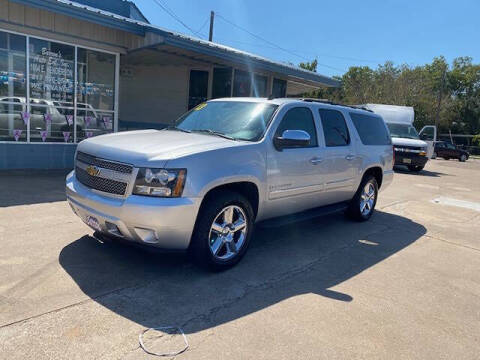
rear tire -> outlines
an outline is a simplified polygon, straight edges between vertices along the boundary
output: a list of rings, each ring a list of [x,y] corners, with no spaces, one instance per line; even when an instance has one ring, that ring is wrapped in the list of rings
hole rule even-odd
[[[424,166],[420,166],[410,165],[412,166],[408,166],[408,169],[413,172],[421,172],[419,171],[423,170]]]
[[[358,221],[367,221],[371,217],[374,212],[377,200],[378,194],[378,184],[374,176],[368,174],[362,181],[355,195],[352,199],[347,210],[347,215],[352,219]]]
[[[223,191],[205,200],[201,207],[192,236],[189,252],[194,262],[198,265],[204,268],[215,271],[223,271],[233,266],[241,260],[247,250],[253,230],[254,222],[254,213],[251,205],[247,199],[240,194],[229,191]],[[244,225],[241,224],[243,220]]]

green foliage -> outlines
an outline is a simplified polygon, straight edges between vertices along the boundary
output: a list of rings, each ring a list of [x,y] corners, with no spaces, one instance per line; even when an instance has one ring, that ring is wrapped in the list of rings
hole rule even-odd
[[[336,79],[341,82],[340,88],[321,88],[311,93],[304,95],[349,104],[375,103],[411,106],[415,108],[415,125],[419,128],[428,124],[437,124],[441,133],[446,133],[450,130],[454,133],[475,134],[480,132],[480,64],[472,64],[472,58],[468,57],[455,58],[450,66],[444,57],[440,56],[433,59],[432,63],[421,66],[397,65],[389,61],[373,69],[367,66],[353,66],[342,76]],[[317,64],[316,60],[300,64],[301,68],[316,71]]]
[[[475,135],[472,139],[472,145],[476,146],[480,146],[480,134]]]
[[[311,62],[303,62],[299,64],[299,67],[310,71],[315,72],[317,71],[317,67],[318,63],[317,59],[315,59]]]

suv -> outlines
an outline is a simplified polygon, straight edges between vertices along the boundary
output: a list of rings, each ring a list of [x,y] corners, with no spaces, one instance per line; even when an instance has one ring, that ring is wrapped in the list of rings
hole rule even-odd
[[[441,141],[435,143],[433,158],[440,157],[446,160],[450,160],[448,159],[453,158],[460,160],[458,161],[464,162],[468,159],[470,154],[466,151],[458,148],[454,145],[446,142]]]
[[[280,223],[344,209],[351,218],[361,221],[369,220],[374,210],[379,188],[384,189],[393,179],[393,150],[388,130],[381,116],[356,108],[303,99],[228,98],[212,100],[199,105],[178,119],[174,125],[162,130],[143,130],[110,134],[84,140],[78,145],[74,170],[66,177],[66,194],[74,213],[96,231],[95,236],[117,238],[170,250],[188,250],[196,262],[216,270],[226,269],[239,261],[246,252],[255,223],[275,218]]]

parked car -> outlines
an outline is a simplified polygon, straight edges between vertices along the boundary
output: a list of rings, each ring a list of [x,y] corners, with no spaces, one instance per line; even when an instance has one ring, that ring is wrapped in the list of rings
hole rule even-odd
[[[73,122],[69,122],[67,116],[73,116],[74,111],[71,103],[32,98],[30,101],[30,139],[33,141],[41,141],[42,136],[41,132],[46,130],[46,138],[51,142],[65,142],[63,132],[69,131],[73,134],[74,129]],[[22,113],[27,112],[26,97],[0,97],[0,137],[12,138],[14,129],[22,129],[26,131],[26,126],[23,119]],[[79,137],[85,137],[84,132],[88,130],[94,135],[100,134],[105,132],[105,127],[96,111],[89,104],[81,103],[77,103],[77,133]],[[87,116],[89,121],[84,121]],[[46,116],[49,120],[47,123]]]
[[[381,104],[364,104],[366,108],[381,116],[385,121],[389,129],[395,153],[395,166],[404,165],[411,171],[416,172],[423,170],[429,158],[433,158],[434,146],[436,140],[437,132],[436,126],[430,125],[424,126],[419,133],[413,125],[415,112],[413,107]]]
[[[465,162],[469,157],[469,152],[465,150],[459,148],[451,143],[441,141],[435,143],[434,154],[433,158],[439,157],[444,158],[446,161],[452,158],[457,159],[462,162]]]
[[[175,124],[163,130],[143,130],[110,134],[84,140],[78,145],[74,170],[66,177],[66,194],[73,211],[100,236],[115,238],[171,250],[188,250],[196,262],[217,270],[225,269],[237,263],[246,252],[256,222],[267,221],[286,222],[344,209],[351,218],[364,222],[372,216],[378,197],[378,190],[386,188],[393,179],[393,149],[386,125],[380,116],[357,108],[299,99],[228,98],[212,100],[199,105],[178,119]]]

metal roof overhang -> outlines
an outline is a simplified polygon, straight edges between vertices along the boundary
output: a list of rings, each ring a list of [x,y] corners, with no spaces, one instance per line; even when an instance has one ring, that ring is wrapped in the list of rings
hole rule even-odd
[[[324,86],[337,87],[341,85],[338,80],[293,66],[275,61],[230,47],[166,30],[156,26],[127,18],[95,8],[67,0],[10,0],[10,1],[50,11],[121,30],[143,36],[152,33],[160,36],[162,40],[155,44],[150,44],[146,47],[168,45],[218,59],[235,64],[241,64],[253,68],[281,74],[301,83],[306,83],[312,86]]]

